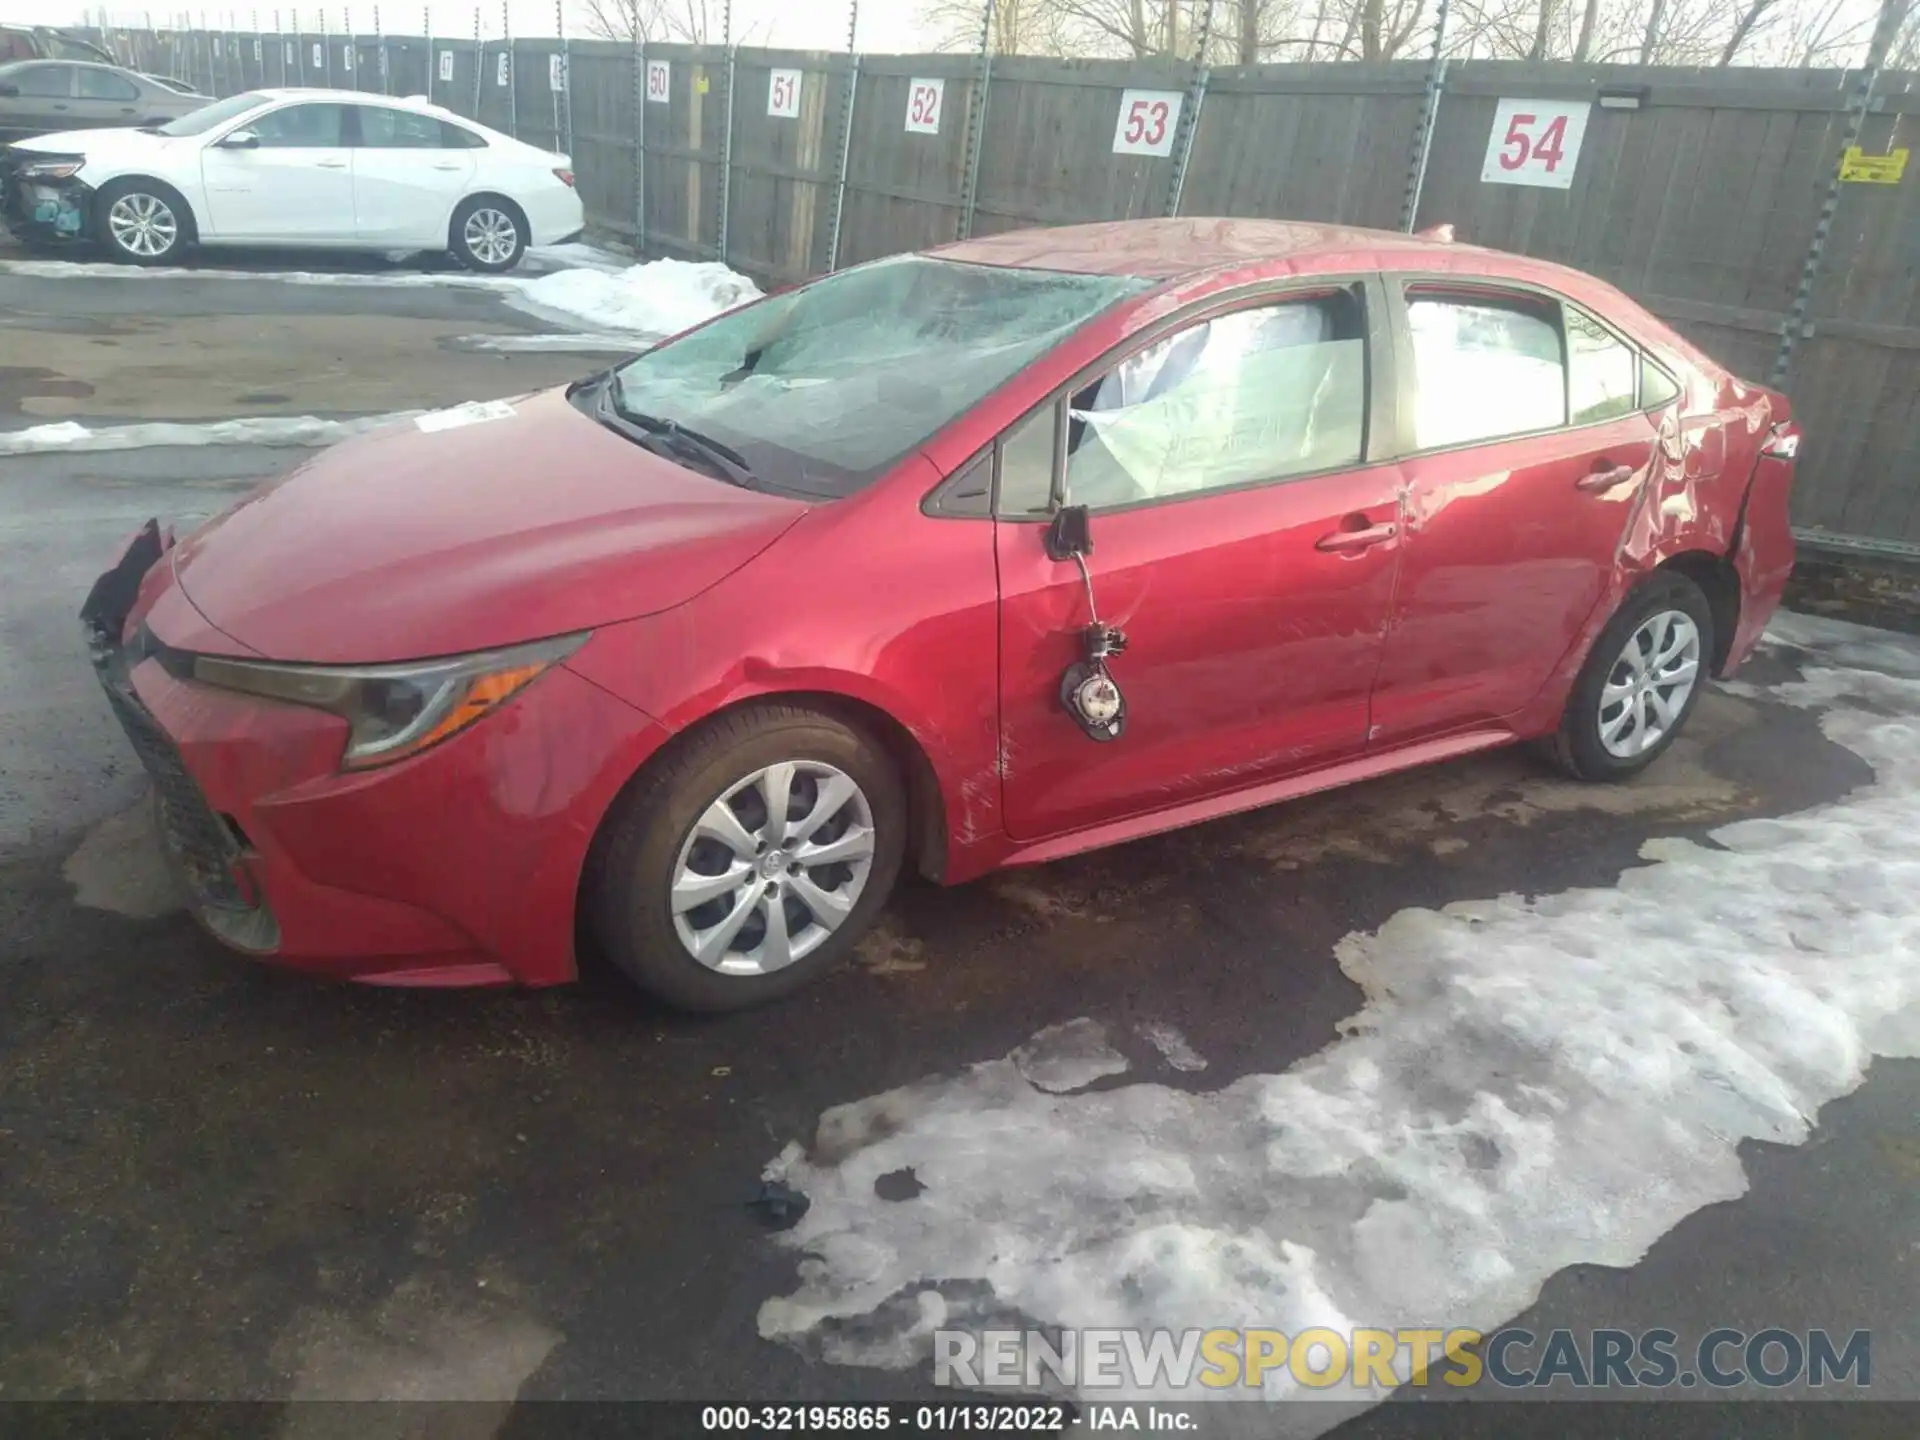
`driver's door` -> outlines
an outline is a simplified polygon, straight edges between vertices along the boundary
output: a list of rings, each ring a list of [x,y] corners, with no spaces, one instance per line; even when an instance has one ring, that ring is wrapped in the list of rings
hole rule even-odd
[[[1399,559],[1400,471],[1368,460],[1369,383],[1385,391],[1381,367],[1367,362],[1387,344],[1371,327],[1377,289],[1360,285],[1267,298],[1182,324],[1131,346],[1130,353],[1007,433],[998,450],[996,541],[1001,590],[1002,778],[1007,831],[1029,841],[1169,806],[1359,755],[1367,744],[1368,704]],[[1089,620],[1087,591],[1076,565],[1050,560],[1043,544],[1051,492],[1090,507],[1092,593],[1102,619],[1125,630],[1129,647],[1109,664],[1129,708],[1126,732],[1108,743],[1091,740],[1062,709],[1061,676],[1081,656],[1079,634]]]
[[[223,241],[299,245],[352,243],[356,237],[348,105],[301,101],[255,116],[204,147],[200,164],[212,222],[207,232]],[[244,147],[232,143],[242,131],[251,132],[258,143]]]

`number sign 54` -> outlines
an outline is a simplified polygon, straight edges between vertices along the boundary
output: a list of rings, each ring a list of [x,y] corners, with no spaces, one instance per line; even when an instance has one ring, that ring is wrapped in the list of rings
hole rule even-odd
[[[1112,148],[1114,153],[1159,156],[1170,156],[1184,98],[1181,93],[1130,89],[1123,92]]]
[[[1590,110],[1589,103],[1503,99],[1499,100],[1481,175],[1484,182],[1568,189],[1572,182]]]

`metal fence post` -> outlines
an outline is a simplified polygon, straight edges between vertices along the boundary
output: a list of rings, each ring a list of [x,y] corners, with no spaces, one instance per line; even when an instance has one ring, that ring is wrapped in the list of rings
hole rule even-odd
[[[320,10],[319,29],[322,45],[327,88],[333,88],[333,58],[331,50],[331,41],[326,28],[326,13],[324,5]]]
[[[1409,161],[1408,176],[1403,198],[1400,228],[1409,234],[1415,229],[1420,198],[1423,190],[1447,63],[1443,51],[1449,0],[1438,0],[1432,47],[1421,109]]]
[[[726,0],[723,10],[723,37],[726,47],[726,105],[723,130],[721,170],[719,181],[718,258],[725,264],[728,256],[731,174],[731,159],[735,102],[736,52],[731,33],[731,0]]]
[[[298,7],[293,10],[295,45],[298,67],[299,84],[303,89],[306,85],[307,51],[304,30],[301,23]]]
[[[564,0],[555,0],[556,27],[559,33],[561,90],[553,94],[555,142],[557,149],[572,158],[572,80],[570,64],[570,47],[565,29]]]
[[[377,4],[373,10],[376,39],[377,70],[382,95],[390,93],[389,75],[390,67],[390,60],[379,8]]]
[[[849,167],[853,120],[860,74],[860,57],[855,48],[858,16],[858,0],[851,0],[848,38],[849,70],[841,121],[841,140],[835,196],[833,205],[827,268],[829,272],[837,269]]]
[[[963,201],[958,239],[971,237],[977,201],[978,182],[985,116],[990,90],[992,67],[991,32],[996,0],[983,0],[979,50],[980,64],[969,105]]]
[[[509,107],[508,134],[517,140],[517,66],[510,26],[510,9],[509,0],[502,0],[503,36]]]
[[[476,6],[474,12],[473,40],[475,72],[472,109],[470,118],[478,122],[480,118],[483,80],[485,71],[484,58],[484,47],[481,36],[482,22],[480,6]]]
[[[437,57],[434,53],[430,6],[423,6],[422,19],[423,41],[425,49],[425,65],[426,69],[425,92],[428,102],[432,102],[437,69]]]
[[[644,259],[646,243],[647,182],[646,171],[646,63],[644,39],[636,15],[633,34],[632,61],[632,80],[635,111],[635,144],[634,159],[636,255]]]
[[[1807,319],[1822,264],[1823,254],[1841,194],[1840,168],[1846,150],[1857,145],[1887,53],[1908,7],[1897,0],[1882,0],[1882,7],[1849,108],[1840,154],[1835,156],[1811,243],[1803,263],[1789,315],[1783,326],[1780,343],[1768,382],[1773,387],[1783,386],[1790,372],[1795,348],[1799,338],[1809,338],[1812,331]]]
[[[1211,44],[1214,9],[1213,0],[1205,0],[1198,35],[1194,75],[1190,83],[1174,145],[1174,160],[1165,212],[1170,218],[1178,215],[1190,156],[1212,69],[1206,55]]]

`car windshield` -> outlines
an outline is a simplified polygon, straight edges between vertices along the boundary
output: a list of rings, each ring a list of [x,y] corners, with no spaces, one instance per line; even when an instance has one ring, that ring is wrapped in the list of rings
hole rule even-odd
[[[676,423],[725,442],[743,455],[758,478],[781,489],[828,497],[854,493],[1102,310],[1153,283],[1138,278],[1003,268],[908,255],[861,266],[731,313],[639,357],[616,372],[615,403],[622,410]]]
[[[98,47],[57,34],[43,32],[41,39],[46,55],[54,59],[106,63],[113,63],[111,57]]]
[[[174,137],[183,137],[200,135],[261,105],[269,98],[260,92],[246,92],[209,104],[154,128],[154,133]]]

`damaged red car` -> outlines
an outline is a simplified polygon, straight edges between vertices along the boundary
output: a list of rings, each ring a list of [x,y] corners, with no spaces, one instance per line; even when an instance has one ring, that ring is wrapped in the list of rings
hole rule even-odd
[[[263,960],[395,986],[568,982],[585,941],[668,1003],[720,1011],[786,994],[844,959],[905,869],[952,884],[1471,751],[1533,739],[1582,780],[1623,781],[1654,761],[1686,723],[1707,680],[1740,664],[1776,606],[1793,561],[1787,502],[1800,438],[1783,395],[1732,376],[1608,284],[1549,263],[1413,236],[1264,221],[1183,219],[1009,233],[855,267],[734,311],[569,388],[429,415],[336,445],[178,542],[151,524],[96,586],[82,614],[110,700],[154,780],[163,832],[198,917],[222,940]]]

